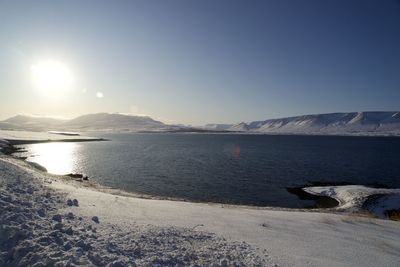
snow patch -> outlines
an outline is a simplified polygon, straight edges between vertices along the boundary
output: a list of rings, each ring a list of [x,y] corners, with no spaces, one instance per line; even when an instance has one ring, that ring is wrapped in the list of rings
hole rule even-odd
[[[349,185],[347,186],[336,186],[314,187],[309,187],[303,188],[304,191],[311,194],[322,196],[327,196],[336,199],[339,203],[337,209],[355,211],[367,210],[380,217],[385,217],[384,214],[387,210],[400,209],[400,189],[371,188],[369,187],[357,185]],[[373,201],[371,201],[371,197],[374,197]]]

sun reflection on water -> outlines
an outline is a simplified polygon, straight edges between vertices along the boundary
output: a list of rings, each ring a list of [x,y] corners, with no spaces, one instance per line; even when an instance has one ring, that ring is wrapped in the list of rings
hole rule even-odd
[[[77,149],[78,145],[77,143],[44,143],[42,144],[35,144],[31,145],[30,150],[32,154],[28,159],[30,161],[35,162],[43,166],[47,169],[49,173],[56,174],[67,174],[73,172]]]

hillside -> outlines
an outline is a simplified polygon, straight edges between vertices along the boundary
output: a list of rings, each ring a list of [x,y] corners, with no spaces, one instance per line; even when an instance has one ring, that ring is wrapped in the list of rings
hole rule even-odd
[[[0,122],[0,129],[7,130],[26,130],[39,131],[51,129],[59,127],[65,120],[58,119],[45,117],[41,117],[22,115],[18,115]]]
[[[64,131],[141,131],[150,131],[167,130],[171,127],[149,117],[104,113],[98,113],[96,114],[91,114],[85,115],[69,120],[62,120],[51,118],[38,117],[21,115],[16,116],[0,122],[0,130],[14,130],[37,131],[51,131],[55,130]]]
[[[92,114],[84,115],[68,121],[62,124],[61,127],[65,129],[80,130],[95,130],[136,131],[159,130],[165,129],[169,127],[163,123],[159,121],[154,120],[149,117],[139,116],[135,116],[118,114],[100,113]]]
[[[243,122],[230,127],[229,130],[234,131],[261,133],[292,134],[311,134],[334,135],[400,135],[400,112],[351,112],[349,113],[340,113],[320,114],[308,115],[260,121],[255,121],[248,123]]]
[[[246,133],[273,134],[299,134],[322,135],[400,135],[400,112],[352,112],[348,113],[336,113],[307,115],[259,121],[255,121],[248,123],[242,122],[234,125],[230,124],[208,124],[201,128],[195,128],[186,126],[170,125],[153,119],[147,116],[137,116],[120,114],[102,113],[84,115],[70,120],[63,120],[51,118],[19,115],[0,122],[0,130],[50,131],[104,131],[127,132],[155,132],[159,131],[170,132],[224,132],[228,131]]]

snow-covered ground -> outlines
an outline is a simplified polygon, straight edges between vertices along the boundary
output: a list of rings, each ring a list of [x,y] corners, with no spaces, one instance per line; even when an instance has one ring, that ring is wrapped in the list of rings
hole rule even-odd
[[[309,187],[302,189],[305,191],[312,194],[323,196],[327,196],[335,199],[340,203],[335,209],[341,210],[358,211],[361,209],[367,210],[379,217],[384,218],[385,217],[385,211],[400,209],[400,189],[395,189],[373,188],[357,185],[349,185],[347,186],[337,186],[315,187]]]
[[[85,136],[79,136],[58,134],[49,132],[44,132],[24,131],[2,130],[0,130],[0,141],[1,139],[12,140],[25,140],[44,141],[48,140],[55,141],[63,140],[84,139],[90,140],[93,139],[99,139],[97,138]]]
[[[258,252],[248,244],[240,242],[229,242],[217,235],[192,228],[172,226],[166,227],[161,227],[156,224],[137,224],[132,217],[124,224],[114,223],[94,214],[98,211],[90,208],[101,204],[101,202],[89,203],[90,211],[86,212],[88,203],[83,203],[85,199],[69,199],[69,191],[65,188],[73,189],[70,184],[63,188],[63,178],[40,173],[24,162],[0,155],[0,266],[72,266],[76,265],[89,266],[193,266],[234,266],[261,266],[270,265],[263,253]],[[102,194],[96,195],[95,191],[87,190],[89,194],[94,192],[95,199],[101,198]],[[118,213],[124,213],[120,209]],[[51,186],[53,182],[56,186]]]
[[[38,263],[54,265],[59,261],[61,266],[70,264],[124,266],[130,263],[139,266],[230,266],[319,266],[397,266],[400,261],[400,222],[358,216],[347,213],[331,213],[261,209],[244,207],[159,200],[142,199],[119,195],[58,176],[54,176],[37,171],[25,162],[5,156],[0,156],[0,266],[31,265]]]

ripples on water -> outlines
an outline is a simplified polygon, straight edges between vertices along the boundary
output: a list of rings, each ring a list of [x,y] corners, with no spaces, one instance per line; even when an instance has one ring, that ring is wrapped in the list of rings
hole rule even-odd
[[[303,207],[311,205],[311,201],[300,200],[287,192],[286,187],[301,186],[310,181],[329,182],[345,182],[357,184],[367,184],[378,183],[393,187],[400,187],[400,138],[379,137],[287,136],[208,134],[104,134],[98,136],[112,139],[108,142],[66,143],[52,143],[27,145],[29,159],[46,167],[50,173],[62,174],[74,172],[85,174],[102,184],[123,189],[128,191],[165,197],[183,198],[195,201],[205,201],[266,206],[295,207]]]
[[[67,174],[72,172],[76,168],[75,166],[79,157],[76,153],[79,143],[67,143],[48,143],[34,144],[27,146],[29,158],[28,160],[35,162],[41,165],[46,167],[47,171],[54,174]]]

